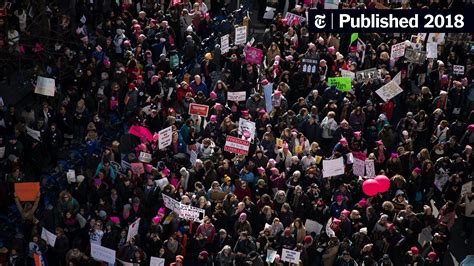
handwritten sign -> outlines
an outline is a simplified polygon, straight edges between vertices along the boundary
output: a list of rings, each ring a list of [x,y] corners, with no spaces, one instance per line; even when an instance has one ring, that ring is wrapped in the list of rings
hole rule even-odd
[[[220,40],[221,44],[221,54],[225,54],[226,53],[230,50],[229,41],[229,34],[227,34],[223,36],[222,35]]]
[[[150,163],[152,159],[152,155],[149,153],[144,152],[140,152],[139,157],[139,161],[145,163]]]
[[[300,252],[283,248],[282,251],[282,253],[281,260],[287,262],[297,264],[299,264],[300,258]]]
[[[307,219],[305,223],[305,230],[309,233],[315,232],[318,236],[319,235],[323,227],[323,225],[313,220],[309,219]]]
[[[365,163],[366,176],[372,178],[376,176],[374,161],[372,160],[366,160]]]
[[[145,169],[144,168],[143,163],[139,162],[141,163],[131,163],[131,169],[133,173],[137,175],[141,175],[141,174],[145,173]]]
[[[268,19],[270,20],[274,18],[275,14],[276,8],[268,6],[266,6],[265,12],[263,17],[264,19]]]
[[[57,236],[49,231],[45,228],[44,227],[42,228],[41,239],[45,240],[46,243],[52,247],[54,247],[56,242]]]
[[[180,210],[179,217],[187,220],[191,220],[197,222],[202,222],[203,219],[205,215],[205,211],[206,210],[195,207],[194,207],[190,205],[180,204]]]
[[[341,156],[340,158],[329,160],[323,160],[323,177],[337,176],[340,175],[344,174],[344,164],[343,159]]]
[[[353,174],[357,176],[364,176],[365,174],[365,163],[364,161],[357,158],[354,158],[353,169]]]
[[[164,258],[160,258],[151,256],[150,261],[150,266],[165,266],[165,260]]]
[[[438,44],[434,42],[432,43],[428,43],[426,44],[427,58],[437,58],[438,51],[437,50]]]
[[[342,77],[351,78],[349,79],[354,80],[355,78],[355,74],[354,72],[342,69],[339,69],[341,76]]]
[[[328,78],[328,86],[330,86],[334,85],[338,90],[346,92],[351,91],[352,87],[351,80],[351,78],[347,77],[330,77],[332,78]]]
[[[394,97],[399,94],[403,92],[403,90],[394,80],[391,81],[383,86],[375,92],[385,101],[386,102],[387,102]]]
[[[236,92],[228,92],[227,95],[227,100],[230,101],[236,102],[245,101],[246,99],[246,92],[244,91],[240,91]]]
[[[158,134],[159,138],[158,139],[158,143],[159,149],[164,149],[172,144],[172,128],[171,126],[164,129],[160,130]]]
[[[167,208],[171,210],[176,213],[179,213],[180,209],[180,202],[179,202],[176,200],[165,194],[162,194],[164,205]]]

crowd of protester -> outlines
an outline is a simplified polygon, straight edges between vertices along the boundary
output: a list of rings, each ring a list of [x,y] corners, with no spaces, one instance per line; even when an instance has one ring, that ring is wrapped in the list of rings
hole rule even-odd
[[[248,44],[234,45],[233,27],[247,23],[249,34],[252,27],[243,13],[230,10],[231,1],[218,0],[204,1],[79,1],[53,1],[41,12],[39,4],[13,0],[6,17],[0,17],[0,55],[30,58],[25,67],[31,67],[34,76],[55,78],[57,90],[53,98],[34,93],[34,103],[19,107],[0,100],[1,196],[0,264],[5,265],[33,265],[38,254],[50,265],[92,265],[96,263],[90,252],[92,243],[116,250],[117,260],[149,266],[151,257],[164,258],[166,265],[290,265],[281,260],[282,248],[300,252],[300,265],[441,265],[449,255],[448,242],[453,236],[468,244],[473,229],[474,197],[471,190],[461,194],[461,187],[472,179],[474,158],[474,78],[472,36],[468,34],[447,34],[439,41],[437,58],[418,63],[408,62],[404,57],[391,59],[391,45],[404,42],[416,49],[425,50],[429,37],[412,39],[412,34],[358,34],[366,46],[363,54],[357,47],[358,40],[350,44],[351,34],[310,33],[304,23],[284,19],[287,11],[304,16],[306,8],[323,8],[321,1],[259,1],[253,10],[267,27],[262,36],[247,36]],[[390,178],[390,190],[371,197],[364,194],[361,187],[367,176],[354,176],[348,154],[363,153],[375,162],[375,173]],[[256,131],[247,156],[224,151],[227,136],[249,138],[238,133],[240,118],[256,122]],[[341,76],[341,70],[354,72],[377,67],[381,76],[352,83],[352,91],[345,92],[327,84],[328,78]],[[163,194],[206,211],[201,222],[184,219],[163,204]],[[33,203],[20,201],[13,186],[19,182],[40,182],[41,189]],[[386,102],[374,92],[392,80],[398,73],[403,92]],[[403,1],[391,3],[391,8],[448,8],[446,1]],[[344,157],[345,174],[323,178],[322,161]],[[49,38],[36,37],[34,15],[48,13]],[[229,51],[222,53],[219,38],[224,32],[223,20],[233,21]],[[259,65],[246,63],[245,50],[251,46],[261,49],[264,55]],[[141,151],[153,155],[141,174],[126,166],[138,162]],[[159,150],[159,131],[172,126],[172,145]],[[303,73],[300,67],[302,58],[310,58],[318,61],[316,74]],[[191,102],[209,106],[208,117],[187,114]],[[153,135],[151,139],[128,134],[132,125],[146,128]],[[227,93],[246,91],[247,101],[228,102]],[[127,229],[140,217],[139,233],[127,242]],[[263,88],[272,83],[272,109],[269,113]],[[58,237],[53,248],[42,237],[42,230],[47,230]],[[308,219],[322,225],[321,232],[308,232],[305,228]],[[263,18],[266,6],[276,7],[276,16],[272,19]],[[364,3],[341,3],[341,8],[365,8]],[[377,8],[384,1],[366,1],[366,8]],[[428,231],[430,236],[426,243],[420,243],[419,234]],[[454,74],[453,65],[464,65],[464,74]],[[267,261],[268,249],[278,253],[272,262]],[[460,235],[451,234],[454,224],[460,224]],[[29,129],[41,132],[38,139],[27,133]],[[68,170],[75,170],[75,179],[67,178]]]

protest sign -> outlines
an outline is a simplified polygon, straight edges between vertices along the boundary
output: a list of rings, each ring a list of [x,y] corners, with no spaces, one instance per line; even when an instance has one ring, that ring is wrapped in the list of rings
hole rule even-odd
[[[355,159],[356,157],[357,159],[365,161],[366,159],[366,153],[362,152],[352,152],[352,153]]]
[[[353,154],[350,152],[348,153],[345,154],[345,155],[347,163],[348,164],[353,164],[354,158]]]
[[[144,168],[143,163],[139,162],[141,163],[131,163],[131,168],[132,172],[136,175],[140,175],[144,173],[145,173],[145,169]]]
[[[139,161],[145,163],[150,163],[152,159],[152,155],[149,153],[144,152],[140,152],[139,157]]]
[[[426,44],[427,58],[437,58],[437,52],[438,54],[437,48],[438,44],[433,42],[434,43],[428,43]]]
[[[299,25],[303,24],[306,20],[306,18],[302,16],[300,16],[290,12],[286,12],[285,18],[287,19],[289,27],[296,23],[296,20],[294,23],[295,17],[297,20]]]
[[[191,115],[198,115],[202,117],[206,117],[208,116],[209,106],[200,104],[192,103],[190,103],[188,113]]]
[[[66,174],[67,179],[68,183],[75,183],[76,181],[76,174],[74,169],[69,169],[67,173]]]
[[[271,113],[273,109],[272,102],[273,84],[274,83],[270,83],[264,86],[264,94],[266,110],[269,113]]]
[[[357,158],[354,158],[354,162],[352,168],[353,166],[353,174],[357,176],[364,176],[365,174],[365,163],[364,161]]]
[[[366,160],[365,163],[366,176],[370,178],[372,178],[376,176],[374,161],[372,160]]]
[[[177,213],[179,213],[180,209],[180,202],[179,202],[176,200],[165,194],[162,194],[164,205],[167,208]]]
[[[401,83],[401,71],[399,71],[394,77],[392,80],[394,82],[398,85],[402,84]]]
[[[132,238],[138,234],[139,226],[140,222],[140,218],[139,217],[136,221],[129,225],[129,227],[127,235],[127,242],[129,242]]]
[[[355,79],[355,73],[351,71],[342,69],[339,69],[341,76],[342,77],[347,77],[351,79],[351,81]]]
[[[34,92],[37,94],[41,94],[41,95],[54,97],[56,88],[55,85],[55,80],[51,78],[49,78],[38,76],[37,79],[35,88]]]
[[[441,167],[435,175],[434,185],[438,188],[439,191],[443,191],[443,188],[444,186],[447,182],[449,178],[449,174],[448,171],[442,168]]]
[[[41,132],[36,130],[34,130],[30,128],[27,125],[26,130],[27,135],[38,141],[41,141]]]
[[[196,151],[192,150],[191,149],[190,156],[190,161],[193,166],[196,164],[197,159],[197,155]]]
[[[412,48],[407,48],[405,51],[405,57],[407,61],[412,63],[419,64],[423,64],[426,60],[427,56],[427,52],[425,51],[415,50]]]
[[[246,43],[247,35],[247,27],[245,26],[241,26],[236,28],[235,29],[235,42],[234,40],[235,45],[239,45],[244,44]]]
[[[422,229],[418,236],[418,242],[422,248],[426,243],[427,243],[431,241],[433,238],[431,226],[430,228],[429,226]]]
[[[380,78],[380,74],[378,70],[375,68],[372,68],[364,70],[358,71],[357,71],[355,75],[356,75],[356,81],[359,82],[364,82],[368,80],[369,79],[378,79]]]
[[[7,147],[0,147],[0,159],[3,159],[5,154],[6,148]]]
[[[38,182],[23,182],[21,183],[15,183],[14,185],[16,196],[21,201],[35,201],[40,191],[40,183]]]
[[[325,4],[324,5],[324,9],[339,9],[339,6],[340,0],[327,0],[321,3]]]
[[[465,70],[464,66],[460,65],[453,65],[453,74],[458,75],[464,75],[464,70]]]
[[[117,259],[117,263],[118,261],[120,266],[121,263],[121,265],[126,266],[139,266],[139,264],[137,263],[132,263],[123,261],[119,259]]]
[[[283,248],[282,251],[282,253],[281,260],[287,262],[297,264],[299,264],[300,258],[300,252]]]
[[[320,234],[321,230],[323,227],[324,226],[314,220],[308,219],[307,219],[305,223],[305,230],[309,233],[315,232],[318,236]]]
[[[165,266],[165,260],[164,258],[160,258],[151,256],[150,259],[150,266]]]
[[[461,192],[461,196],[463,196],[467,193],[472,191],[472,181],[470,181],[462,185]]]
[[[266,262],[271,263],[273,263],[276,257],[277,253],[277,251],[275,250],[267,249]]]
[[[244,91],[238,91],[236,92],[227,92],[227,100],[230,101],[236,102],[245,101],[246,99],[246,92]]]
[[[129,169],[131,169],[131,164],[128,162],[122,159],[121,162],[121,167],[123,171],[125,171]]]
[[[260,64],[262,61],[263,55],[263,51],[260,49],[253,47],[247,47],[245,51],[245,56],[246,54],[245,60],[247,63],[254,64]]]
[[[432,42],[439,44],[437,45],[441,45],[444,44],[445,40],[445,33],[429,33],[428,36],[427,43],[434,43]]]
[[[239,123],[238,134],[239,136],[243,136],[246,138],[245,139],[251,142],[253,142],[255,138],[256,124],[255,122],[247,120],[243,118],[239,118]],[[249,134],[249,137],[248,138],[244,136],[247,133]]]
[[[115,264],[116,257],[116,253],[115,250],[110,249],[91,242],[90,244],[91,246],[91,255],[95,260],[100,261],[106,262],[111,264]]]
[[[392,81],[389,82],[376,91],[377,94],[386,102],[387,102],[394,97],[399,94],[403,92],[403,90],[397,83],[392,80]]]
[[[189,205],[184,204],[180,204],[180,210],[179,217],[183,219],[190,220],[197,222],[202,222],[203,219],[205,215],[205,210]]]
[[[346,92],[351,91],[352,87],[351,80],[351,78],[347,77],[330,77],[332,78],[328,78],[328,86],[330,86],[335,85],[338,90]]]
[[[159,138],[158,139],[158,143],[159,149],[163,149],[171,145],[172,141],[172,128],[171,126],[164,129],[160,130],[158,134]]]
[[[403,56],[404,56],[405,52],[405,44],[403,41],[402,43],[398,43],[391,46],[391,58],[393,59],[397,59]]]
[[[49,231],[45,228],[44,227],[42,228],[41,239],[42,239],[49,245],[54,248],[56,240],[57,236]]]
[[[329,160],[323,160],[323,177],[327,177],[340,175],[344,174],[344,164],[343,159],[341,156],[340,158]]]
[[[231,136],[227,136],[224,148],[224,151],[243,155],[247,156],[248,154],[250,143],[249,141],[245,140],[235,137]]]
[[[221,44],[221,54],[225,54],[226,53],[230,50],[229,43],[229,34],[227,34],[223,36],[222,35],[220,40]]]
[[[276,8],[268,6],[266,6],[265,12],[263,17],[264,19],[268,19],[270,20],[274,18],[275,14]]]
[[[314,74],[317,72],[318,66],[318,60],[311,58],[303,58],[300,65],[300,69],[303,73]]]

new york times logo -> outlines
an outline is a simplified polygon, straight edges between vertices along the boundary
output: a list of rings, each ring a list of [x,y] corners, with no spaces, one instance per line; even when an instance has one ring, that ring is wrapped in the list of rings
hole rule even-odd
[[[474,16],[468,14],[474,10],[348,10],[344,9],[340,10],[314,10],[310,9],[308,15],[309,20],[308,25],[311,32],[357,32],[358,30],[365,32],[424,32],[428,33],[437,32],[473,32]]]

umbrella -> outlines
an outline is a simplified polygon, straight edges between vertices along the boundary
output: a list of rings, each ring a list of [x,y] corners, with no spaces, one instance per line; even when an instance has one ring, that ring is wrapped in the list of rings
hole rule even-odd
[[[144,137],[150,142],[152,142],[153,137],[150,131],[146,128],[141,126],[137,126],[133,125],[129,130],[129,133],[140,138],[143,137]]]

